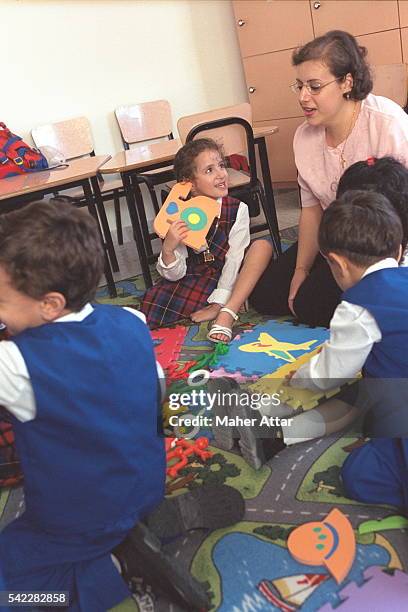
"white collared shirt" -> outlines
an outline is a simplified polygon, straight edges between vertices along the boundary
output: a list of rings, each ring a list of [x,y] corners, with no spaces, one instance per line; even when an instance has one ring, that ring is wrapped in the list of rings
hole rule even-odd
[[[315,391],[326,390],[340,385],[354,379],[363,366],[374,344],[382,340],[382,334],[374,318],[367,309],[343,300],[336,309],[330,323],[330,339],[323,344],[321,352],[313,357],[296,371],[290,382],[290,386],[309,389]],[[393,258],[386,258],[367,268],[362,277],[381,269],[398,267],[397,261]]]
[[[35,398],[29,374],[25,361],[17,345],[11,340],[0,341],[0,406],[3,406],[16,417],[19,421],[24,422],[32,420],[36,417],[36,405]],[[53,322],[70,322],[75,321],[79,322],[83,320],[93,312],[94,308],[88,303],[78,312],[72,312],[57,319]],[[145,316],[140,312],[130,308],[124,308],[139,318],[145,323],[146,321]],[[160,364],[156,362],[159,377],[162,387],[162,395],[163,393],[164,375]]]
[[[207,299],[208,303],[216,303],[224,305],[228,300],[232,292],[246,249],[250,242],[250,224],[248,207],[245,203],[240,202],[235,222],[231,228],[228,238],[229,249],[226,254],[223,268],[217,286]],[[160,275],[168,280],[173,281],[179,280],[185,276],[187,265],[186,261],[188,254],[187,248],[184,244],[180,244],[174,251],[176,260],[167,265],[164,264],[161,252],[159,256],[156,267]],[[220,206],[218,216],[221,214],[222,199],[217,199]],[[202,252],[207,249],[204,247],[198,252]]]

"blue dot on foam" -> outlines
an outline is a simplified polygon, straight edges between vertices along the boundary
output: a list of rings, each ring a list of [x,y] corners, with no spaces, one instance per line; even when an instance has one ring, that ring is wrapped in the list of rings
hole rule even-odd
[[[323,529],[320,527],[315,527],[314,529],[313,527],[313,532],[319,532]]]
[[[166,212],[169,214],[173,214],[177,213],[179,209],[177,204],[174,201],[169,203],[166,209]]]
[[[324,545],[322,544],[317,544],[316,547],[316,549],[321,550],[325,549],[324,548]]]

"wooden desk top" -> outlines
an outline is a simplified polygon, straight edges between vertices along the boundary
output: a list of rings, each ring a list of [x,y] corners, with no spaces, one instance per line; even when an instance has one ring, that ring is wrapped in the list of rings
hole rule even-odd
[[[167,161],[172,162],[178,150],[181,148],[182,144],[179,139],[175,139],[149,144],[141,144],[129,150],[126,150],[116,154],[106,163],[99,169],[102,174],[107,173],[124,172],[141,168],[158,163]]]
[[[107,174],[142,169],[148,169],[149,165],[153,165],[159,163],[172,162],[177,152],[182,145],[181,139],[175,139],[156,143],[139,145],[131,149],[120,152],[115,155],[98,170],[103,174]],[[258,127],[253,128],[254,137],[258,138],[274,134],[278,132],[279,128],[273,125]]]
[[[253,127],[253,130],[254,138],[257,138],[266,136],[274,134],[279,132],[279,127],[274,125],[267,125],[269,126]]]
[[[68,161],[68,168],[58,168],[51,170],[46,170],[39,172],[24,174],[0,180],[0,201],[23,194],[34,193],[43,189],[56,188],[59,186],[80,180],[86,179],[95,176],[101,165],[110,159],[110,156],[104,155],[97,156]]]

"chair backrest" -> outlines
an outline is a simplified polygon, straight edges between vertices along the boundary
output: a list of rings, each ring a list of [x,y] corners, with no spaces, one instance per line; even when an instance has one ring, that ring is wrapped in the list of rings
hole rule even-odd
[[[254,186],[257,181],[257,176],[255,150],[255,146],[252,127],[248,121],[241,117],[224,117],[196,125],[190,130],[186,137],[186,143],[197,138],[210,137],[223,147],[224,156],[231,158],[234,154],[240,156],[248,163],[250,174],[250,178],[249,187]]]
[[[169,102],[165,100],[159,100],[126,106],[120,106],[115,110],[115,114],[120,130],[123,143],[126,149],[131,144],[167,137],[172,139],[172,121],[171,108]]]
[[[387,97],[391,99],[403,107],[406,107],[408,96],[408,79],[407,64],[401,63],[403,64],[395,64],[379,65],[373,66],[373,81],[374,79],[373,93]]]
[[[49,146],[54,148],[64,156],[67,160],[93,154],[94,147],[91,129],[89,121],[86,117],[78,117],[67,120],[43,125],[32,130],[31,134],[36,147],[40,148],[44,146]]]
[[[182,143],[187,142],[187,135],[195,126],[215,120],[231,117],[238,117],[244,119],[252,126],[252,110],[249,103],[242,103],[242,104],[216,109],[209,111],[198,113],[180,118],[177,123],[178,132]],[[236,129],[232,128],[229,129],[225,128],[224,132],[231,131],[231,139],[233,139],[233,132],[237,133]],[[231,146],[239,151],[239,143],[234,145],[231,141]],[[210,138],[214,138],[210,131],[207,135]]]

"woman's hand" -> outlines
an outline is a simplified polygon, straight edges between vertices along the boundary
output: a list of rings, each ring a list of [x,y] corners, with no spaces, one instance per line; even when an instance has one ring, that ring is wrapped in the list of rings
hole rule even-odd
[[[301,268],[297,268],[293,276],[290,287],[288,301],[288,306],[293,315],[297,316],[293,308],[294,300],[300,287],[307,277],[308,275],[308,270]]]

